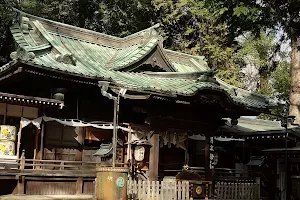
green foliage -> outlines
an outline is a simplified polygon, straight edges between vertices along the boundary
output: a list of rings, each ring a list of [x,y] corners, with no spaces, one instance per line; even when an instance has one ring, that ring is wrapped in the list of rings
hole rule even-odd
[[[152,13],[153,8],[151,4],[151,0],[103,0],[99,5],[97,10],[97,14],[96,18],[98,22],[94,23],[96,30],[112,35],[120,36],[122,37],[139,31],[148,28],[152,25],[153,20]]]
[[[42,1],[38,0],[24,0],[20,6],[21,9],[25,12],[41,17],[70,24],[78,25],[78,19],[76,14],[73,10],[75,9],[75,3],[77,3],[77,1],[73,0],[46,0]]]
[[[267,26],[274,26],[272,27],[279,25],[284,28],[285,32],[288,34],[289,38],[297,37],[300,36],[300,21],[299,14],[300,4],[300,0],[285,1],[279,0],[262,0],[261,5],[260,3],[260,8],[265,17],[266,21],[269,25]]]
[[[207,4],[216,10],[220,11],[217,16],[218,23],[226,23],[229,32],[228,35],[228,45],[230,46],[235,45],[235,38],[239,36],[245,32],[250,31],[255,35],[259,35],[261,29],[270,25],[267,19],[266,9],[262,7],[262,6],[258,1],[254,0],[205,0]]]
[[[7,42],[9,34],[9,30],[8,28],[12,21],[13,17],[12,9],[13,3],[13,1],[11,0],[0,0],[0,64],[7,61],[7,56],[5,51],[4,44]]]
[[[272,84],[273,87],[275,91],[275,93],[274,95],[279,99],[284,101],[289,102],[289,95],[291,84],[290,69],[290,65],[288,62],[284,61],[285,62],[281,62],[278,68],[272,73],[272,77],[274,80]]]
[[[275,119],[280,120],[280,118],[275,116],[285,116],[289,115],[288,114],[290,102],[289,99],[289,95],[291,86],[290,67],[290,63],[284,61],[279,64],[279,65],[275,71],[271,74],[271,83],[273,91],[272,90],[271,96],[275,98],[276,100],[276,104],[277,104],[271,111],[271,112],[274,116],[270,115],[261,115],[260,118],[273,120]]]
[[[240,87],[239,76],[239,70],[238,65],[236,65],[233,48],[227,46],[228,30],[226,24],[217,22],[218,16],[218,12],[211,7],[207,6],[206,1],[180,0],[175,1],[169,0],[155,0],[154,3],[155,8],[156,20],[162,25],[160,30],[165,39],[164,43],[167,48],[170,48],[194,55],[202,55],[206,57],[209,66],[218,70],[217,76],[226,82]]]
[[[271,32],[267,33],[262,30],[258,36],[254,36],[248,32],[244,34],[244,38],[242,40],[239,44],[240,48],[237,53],[237,58],[241,60],[243,65],[248,65],[255,66],[259,73],[259,82],[258,93],[265,94],[269,95],[271,91],[271,87],[269,84],[270,77],[272,72],[276,69],[277,63],[274,59],[274,52],[276,52],[277,44],[274,42],[275,34]]]
[[[151,16],[152,11],[151,0],[109,0],[46,0],[42,1],[38,0],[25,0],[21,6],[24,11],[38,16],[85,28],[117,36],[125,36],[137,32],[150,26],[152,21]]]

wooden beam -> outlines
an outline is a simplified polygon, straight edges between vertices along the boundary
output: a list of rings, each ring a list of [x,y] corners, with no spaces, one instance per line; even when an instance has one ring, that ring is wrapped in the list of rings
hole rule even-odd
[[[150,123],[152,128],[156,130],[165,131],[171,128],[171,129],[190,130],[196,132],[200,134],[203,134],[215,132],[218,127],[218,122],[213,120],[207,121],[195,121],[182,119],[170,118],[151,116],[150,119]]]
[[[44,143],[44,137],[45,127],[45,123],[46,122],[42,121],[41,130],[41,134],[40,149],[40,158],[38,158],[42,160],[43,158]]]
[[[153,181],[157,181],[158,179],[158,173],[159,155],[159,135],[158,133],[154,133],[150,139],[150,142],[152,146],[150,150],[149,170],[150,180]]]
[[[34,158],[32,159],[37,159],[37,158],[36,155],[37,157],[38,148],[38,144],[39,130],[40,129],[36,128],[35,136],[34,151]]]
[[[83,178],[82,177],[78,177],[76,183],[76,194],[82,194],[83,192]]]
[[[19,178],[17,186],[17,193],[20,195],[25,194],[25,176],[19,176],[21,177],[17,177]]]
[[[75,131],[77,134],[77,140],[79,144],[79,148],[77,150],[76,148],[75,161],[82,161],[83,151],[83,144],[85,136],[85,128],[81,127],[77,127],[76,126]]]
[[[5,103],[5,111],[4,115],[3,124],[6,125],[7,113],[7,103]]]
[[[65,102],[54,99],[44,98],[29,96],[19,95],[15,94],[5,93],[0,92],[0,101],[3,102],[15,103],[19,105],[22,104],[28,105],[32,105],[37,106],[37,105],[50,106],[64,106],[64,103]]]
[[[22,128],[22,124],[20,122],[20,127],[18,133],[17,148],[17,158],[19,158],[20,152],[21,137]]]

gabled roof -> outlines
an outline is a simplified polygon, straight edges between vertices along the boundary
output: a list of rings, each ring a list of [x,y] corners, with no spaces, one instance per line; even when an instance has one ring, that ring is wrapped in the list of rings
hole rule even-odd
[[[116,37],[48,20],[18,11],[20,21],[11,27],[11,31],[15,40],[19,47],[17,51],[11,54],[13,61],[0,68],[0,76],[12,67],[18,63],[24,63],[33,68],[39,68],[77,76],[82,76],[97,80],[108,80],[114,85],[126,88],[134,91],[151,93],[152,92],[167,95],[193,96],[201,90],[215,90],[223,93],[227,95],[229,100],[236,104],[256,109],[259,108],[266,109],[270,106],[267,98],[229,85],[220,80],[213,78],[204,57],[191,55],[164,49],[162,43],[162,38],[156,31],[157,25],[123,38]],[[138,72],[135,70],[146,64],[159,67],[161,72]]]

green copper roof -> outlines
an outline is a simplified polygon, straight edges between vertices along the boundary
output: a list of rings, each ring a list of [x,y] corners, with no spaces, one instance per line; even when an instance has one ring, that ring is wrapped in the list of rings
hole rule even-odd
[[[114,85],[141,92],[150,92],[173,95],[192,96],[201,90],[216,90],[225,93],[232,102],[254,108],[267,108],[269,104],[266,98],[229,85],[217,79],[208,78],[204,73],[210,70],[205,61],[204,57],[190,55],[169,50],[164,49],[162,45],[162,37],[158,35],[155,29],[157,25],[124,38],[120,38],[99,33],[44,19],[33,16],[20,12],[20,23],[15,24],[11,27],[11,31],[15,40],[19,47],[18,51],[12,53],[11,57],[18,62],[24,62],[33,67],[37,66],[46,70],[49,69],[67,73],[74,75],[81,75],[99,80],[108,80]],[[160,67],[164,72],[152,73],[132,71],[145,64]],[[12,62],[0,68],[1,73],[16,63],[16,61]]]

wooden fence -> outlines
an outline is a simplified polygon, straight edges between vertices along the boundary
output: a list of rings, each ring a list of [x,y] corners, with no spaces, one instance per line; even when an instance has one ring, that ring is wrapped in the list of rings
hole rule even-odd
[[[160,181],[136,181],[128,180],[127,191],[128,196],[128,200],[182,200],[189,200],[189,183],[185,181],[186,182],[174,181],[170,182],[164,181],[158,182]]]
[[[259,200],[260,198],[260,192],[259,194],[260,189],[260,185],[257,183],[239,183],[217,182],[215,186],[216,192],[216,200]]]

